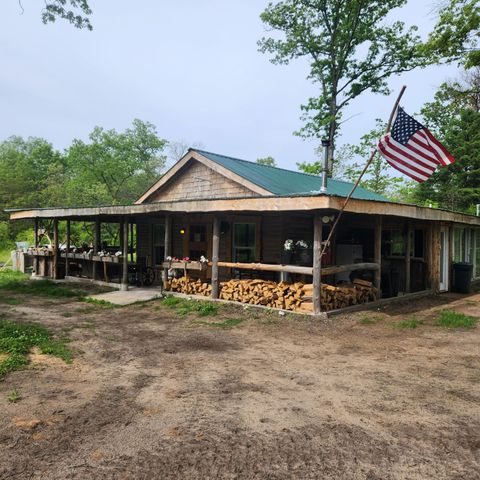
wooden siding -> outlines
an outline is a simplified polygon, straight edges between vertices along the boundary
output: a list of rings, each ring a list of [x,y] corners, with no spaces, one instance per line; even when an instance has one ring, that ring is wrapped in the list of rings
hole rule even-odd
[[[185,168],[174,180],[169,182],[158,191],[151,195],[148,200],[149,202],[204,199],[209,199],[235,197],[247,197],[256,195],[256,193],[214,171],[208,167],[196,161],[188,164]]]

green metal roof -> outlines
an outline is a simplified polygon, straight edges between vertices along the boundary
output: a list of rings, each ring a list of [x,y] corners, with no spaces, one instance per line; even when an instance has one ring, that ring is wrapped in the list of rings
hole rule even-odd
[[[329,178],[327,185],[327,193],[320,192],[322,176],[313,175],[260,164],[197,149],[190,149],[199,153],[210,160],[224,167],[251,182],[261,187],[275,195],[283,196],[303,194],[310,195],[326,194],[326,195],[346,197],[352,189],[353,184],[348,182]],[[369,191],[361,187],[357,187],[352,198],[364,200],[390,201],[381,195]]]

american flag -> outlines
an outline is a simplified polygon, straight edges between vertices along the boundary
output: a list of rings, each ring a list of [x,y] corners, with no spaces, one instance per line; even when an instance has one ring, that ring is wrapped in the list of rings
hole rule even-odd
[[[381,154],[391,166],[408,176],[419,182],[423,182],[429,178],[436,169],[438,165],[445,166],[455,162],[452,156],[439,141],[436,140],[430,131],[409,115],[399,106],[391,131],[381,138],[378,145],[379,150]]]

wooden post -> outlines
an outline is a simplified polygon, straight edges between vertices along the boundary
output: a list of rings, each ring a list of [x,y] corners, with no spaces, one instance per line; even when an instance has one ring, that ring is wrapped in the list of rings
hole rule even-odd
[[[437,224],[432,224],[432,233],[431,254],[430,258],[431,264],[431,289],[436,293],[440,292],[441,264],[440,258],[441,254],[441,243],[440,239],[441,233],[440,234],[441,227]]]
[[[69,256],[68,258],[70,248],[70,244],[71,240],[70,236],[71,232],[70,227],[71,227],[69,218],[66,222],[66,247],[65,268],[65,276],[69,276],[70,272],[69,267]]]
[[[129,218],[125,217],[123,223],[123,262],[122,277],[122,281],[121,290],[128,290],[128,219]]]
[[[426,268],[425,277],[425,289],[433,289],[433,279],[432,275],[433,267],[432,255],[433,245],[433,223],[429,222],[427,229],[424,231],[423,246],[423,253],[425,261]]]
[[[53,221],[53,231],[54,229],[53,236],[53,243],[54,241],[53,250],[53,264],[52,275],[54,279],[58,279],[58,263],[59,249],[58,226],[58,220],[56,217]]]
[[[381,270],[382,254],[381,250],[382,240],[382,216],[377,216],[375,221],[374,238],[374,263],[377,263],[379,265],[379,269],[375,271],[374,276],[374,283],[377,290],[377,299],[381,298]]]
[[[167,257],[171,256],[171,231],[172,219],[170,215],[165,215],[164,232],[164,262]],[[162,277],[164,285],[168,280],[168,268],[163,268],[163,275]]]
[[[93,256],[97,256],[99,251],[100,237],[100,221],[98,217],[95,220],[94,232],[93,251]],[[92,276],[94,280],[97,280],[98,274],[98,262],[94,261],[93,260],[92,272]]]
[[[134,260],[133,256],[134,244],[134,224],[132,221],[130,224],[130,259],[132,263]]]
[[[314,217],[314,232],[313,255],[313,309],[315,315],[321,313],[321,262],[322,240],[322,229],[323,227],[321,215],[317,214]]]
[[[412,226],[409,221],[407,229],[406,247],[405,258],[405,293],[410,293],[411,289],[411,258],[412,236]]]
[[[35,228],[34,235],[34,245],[36,249],[38,248],[39,244],[39,238],[38,233],[39,225],[38,218],[34,218],[34,230]],[[34,260],[34,274],[37,275],[39,274],[39,257],[35,255]]]
[[[219,270],[218,266],[219,256],[220,234],[220,221],[219,217],[215,214],[213,222],[212,252],[212,263],[211,278],[212,292],[211,294],[213,299],[219,299]]]

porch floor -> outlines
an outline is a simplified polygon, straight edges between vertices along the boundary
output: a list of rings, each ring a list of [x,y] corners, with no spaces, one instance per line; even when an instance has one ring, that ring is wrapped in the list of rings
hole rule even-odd
[[[96,300],[102,300],[117,305],[123,306],[132,304],[138,302],[153,300],[162,296],[162,290],[159,288],[131,288],[127,291],[114,291],[106,293],[92,295],[87,297]]]

